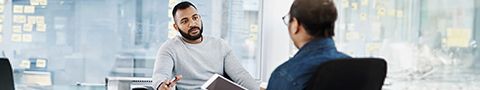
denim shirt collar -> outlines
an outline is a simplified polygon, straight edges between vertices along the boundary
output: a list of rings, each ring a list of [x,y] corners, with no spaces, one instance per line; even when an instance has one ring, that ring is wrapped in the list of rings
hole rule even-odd
[[[296,56],[303,53],[307,53],[313,51],[321,49],[336,49],[335,44],[332,38],[330,37],[326,38],[320,38],[314,39],[305,44],[302,48],[300,48],[296,55],[293,57],[297,57]]]

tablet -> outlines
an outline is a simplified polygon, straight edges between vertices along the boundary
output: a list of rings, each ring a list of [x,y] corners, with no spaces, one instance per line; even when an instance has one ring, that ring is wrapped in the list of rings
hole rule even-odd
[[[208,81],[203,84],[201,88],[204,90],[248,90],[245,87],[241,86],[218,74],[214,74]]]

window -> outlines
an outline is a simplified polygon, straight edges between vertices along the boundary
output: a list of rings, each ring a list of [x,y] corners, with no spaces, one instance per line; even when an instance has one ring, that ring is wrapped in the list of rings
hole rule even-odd
[[[11,61],[14,69],[15,82],[18,88],[23,89],[35,88],[46,89],[59,88],[55,86],[70,85],[91,85],[102,86],[106,77],[151,77],[153,69],[153,63],[155,60],[156,52],[162,43],[172,37],[179,34],[171,29],[171,7],[181,0],[0,0],[6,2],[0,2],[0,17],[0,35],[0,51],[4,52]],[[192,0],[196,5],[202,17],[204,24],[205,35],[222,38],[229,43],[234,50],[234,53],[250,73],[255,77],[259,77],[258,63],[259,33],[258,17],[259,13],[259,0]],[[13,19],[3,19],[4,12],[5,10],[5,17]]]

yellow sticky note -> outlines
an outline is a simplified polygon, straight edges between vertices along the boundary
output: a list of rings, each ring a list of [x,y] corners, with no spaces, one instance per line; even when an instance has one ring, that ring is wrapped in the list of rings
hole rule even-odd
[[[19,66],[22,68],[26,68],[26,69],[30,68],[30,61],[28,60],[22,60]]]
[[[36,63],[36,67],[45,68],[47,64],[46,60],[42,59],[37,59]]]
[[[23,42],[32,42],[32,35],[30,34],[23,34],[22,39]]]
[[[18,25],[13,25],[12,28],[12,32],[17,33],[21,33],[22,31],[22,26]]]
[[[46,26],[47,28],[46,24],[37,24],[36,26],[36,30],[40,32],[46,32]]]
[[[26,23],[26,16],[24,15],[14,15],[13,18],[13,22],[16,23]]]
[[[41,5],[47,5],[48,0],[37,0],[40,6]]]
[[[23,31],[27,32],[31,32],[33,28],[33,25],[31,24],[24,24],[23,29]]]
[[[361,3],[362,6],[368,6],[369,2],[369,0],[363,0]]]
[[[23,37],[22,34],[12,34],[11,39],[11,41],[16,42],[21,42]]]
[[[396,16],[396,11],[397,10],[393,9],[389,11],[387,11],[388,16]]]
[[[35,13],[35,6],[24,6],[24,13]]]
[[[3,24],[0,24],[0,33],[4,32],[3,31]]]
[[[44,24],[45,22],[45,17],[43,16],[37,16],[36,19],[36,23],[40,24]]]
[[[0,5],[0,13],[3,13],[4,11],[4,5]],[[2,0],[0,0],[0,1],[4,1]]]
[[[13,13],[23,13],[23,11],[24,7],[21,5],[14,5],[13,8]]]
[[[39,4],[38,0],[30,0],[30,4],[33,5],[39,5]]]
[[[28,23],[31,24],[36,24],[37,17],[35,16],[28,16],[27,19],[28,19]]]
[[[450,29],[447,29],[446,45],[450,47],[467,47],[469,46],[469,42],[472,37],[472,31],[468,29],[448,28]]]
[[[358,3],[352,3],[351,7],[352,7],[353,10],[357,10],[358,8]]]
[[[381,7],[377,9],[377,15],[381,16],[385,16],[385,11],[386,13],[385,8]]]
[[[367,43],[366,47],[367,51],[371,53],[380,49],[381,45],[380,43]]]
[[[4,17],[5,16],[0,15],[0,23],[3,23]]]
[[[348,8],[350,5],[349,1],[347,0],[342,0],[343,9],[344,8]]]

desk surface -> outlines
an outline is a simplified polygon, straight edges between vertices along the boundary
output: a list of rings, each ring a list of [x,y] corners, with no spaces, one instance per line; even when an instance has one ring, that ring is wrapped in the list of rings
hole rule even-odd
[[[15,86],[16,90],[106,90],[106,87],[104,86],[84,86],[68,85],[61,85],[45,86],[31,86],[19,85],[17,86],[17,85]]]

